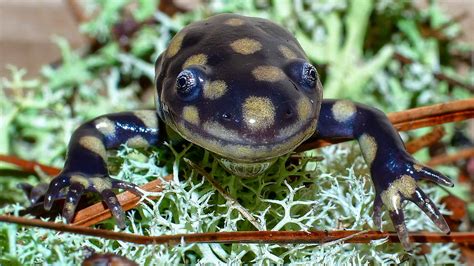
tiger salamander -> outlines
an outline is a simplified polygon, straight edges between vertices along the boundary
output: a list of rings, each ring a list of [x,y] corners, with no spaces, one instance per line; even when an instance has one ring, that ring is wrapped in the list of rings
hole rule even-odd
[[[165,51],[156,60],[156,110],[143,110],[102,115],[80,126],[71,137],[65,164],[61,173],[53,179],[45,195],[44,207],[49,210],[56,199],[60,197],[66,198],[63,214],[67,221],[71,221],[81,195],[86,191],[99,193],[112,212],[119,226],[124,227],[125,216],[113,190],[118,188],[141,194],[134,184],[114,179],[108,176],[106,151],[126,144],[131,147],[145,147],[162,144],[172,132],[178,133],[184,139],[210,151],[225,169],[237,176],[248,177],[263,174],[278,157],[290,153],[307,139],[357,139],[370,170],[376,193],[374,205],[374,223],[381,228],[381,207],[386,208],[404,247],[410,248],[402,207],[403,200],[413,201],[445,234],[451,231],[435,205],[416,184],[418,180],[424,179],[448,186],[453,186],[452,182],[439,172],[419,164],[406,151],[402,140],[385,115],[375,108],[345,100],[323,99],[321,83],[316,69],[309,61],[297,40],[286,30],[268,20],[231,14],[222,14],[188,25],[176,34]]]

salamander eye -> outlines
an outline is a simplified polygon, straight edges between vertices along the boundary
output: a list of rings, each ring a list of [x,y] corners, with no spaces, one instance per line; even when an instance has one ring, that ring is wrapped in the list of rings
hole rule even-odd
[[[313,88],[315,87],[318,77],[317,71],[315,67],[308,63],[305,63],[303,66],[303,71],[302,76],[304,81],[308,87]]]
[[[176,79],[176,87],[177,93],[182,99],[187,100],[192,100],[196,98],[201,90],[202,86],[204,80],[200,72],[196,69],[186,69],[179,74]]]
[[[185,70],[178,75],[176,82],[177,91],[180,96],[186,96],[190,93],[192,89],[196,84],[196,80],[191,71]]]
[[[285,69],[289,76],[298,87],[303,89],[307,93],[313,93],[317,91],[318,75],[316,68],[309,63],[302,59],[296,59],[289,62]]]

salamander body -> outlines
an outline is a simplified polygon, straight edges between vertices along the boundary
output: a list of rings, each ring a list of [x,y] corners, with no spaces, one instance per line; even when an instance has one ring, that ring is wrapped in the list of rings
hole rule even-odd
[[[119,225],[124,226],[124,214],[112,189],[121,188],[140,194],[134,184],[109,178],[106,162],[106,150],[116,148],[124,143],[132,147],[145,147],[162,144],[170,135],[176,133],[186,140],[210,151],[226,170],[238,176],[251,177],[264,173],[279,156],[290,153],[307,139],[356,139],[359,143],[364,157],[370,169],[376,192],[374,207],[374,218],[376,225],[381,226],[381,210],[383,205],[387,209],[403,245],[408,249],[409,245],[401,202],[405,200],[414,201],[444,233],[449,233],[449,228],[435,205],[417,186],[417,180],[424,179],[452,187],[452,182],[440,173],[417,163],[405,150],[403,142],[384,114],[376,109],[346,100],[322,100],[322,87],[316,68],[312,66],[298,42],[287,30],[268,20],[231,14],[222,14],[189,25],[176,34],[167,48],[156,60],[156,111],[143,110],[103,115],[80,126],[72,136],[64,169],[51,183],[45,196],[45,208],[49,209],[53,201],[60,197],[66,197],[63,214],[70,222],[81,195],[87,191],[99,193],[112,211]],[[32,201],[38,200],[39,195],[33,195]]]

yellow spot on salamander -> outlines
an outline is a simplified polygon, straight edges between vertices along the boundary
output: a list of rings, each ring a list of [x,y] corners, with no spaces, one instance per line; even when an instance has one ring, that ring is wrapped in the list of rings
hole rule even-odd
[[[183,119],[192,124],[197,125],[198,125],[200,121],[199,116],[198,109],[194,106],[185,106],[183,109],[183,113],[182,115]]]
[[[141,136],[139,136],[137,135],[127,140],[127,143],[126,141],[127,146],[134,148],[144,148],[149,146],[149,145],[148,141]]]
[[[206,82],[206,83],[203,89],[203,93],[205,98],[210,99],[216,99],[222,96],[226,93],[227,89],[227,86],[224,80],[216,80],[211,82]]]
[[[230,26],[240,26],[244,24],[244,20],[237,18],[231,18],[227,20],[223,23]]]
[[[90,184],[89,180],[87,178],[80,175],[72,175],[70,179],[70,182],[73,183],[77,183],[81,184],[84,188],[88,188]]]
[[[230,45],[233,50],[238,53],[246,55],[249,55],[261,50],[262,46],[261,43],[256,40],[247,38],[242,38],[231,43]]]
[[[66,202],[64,205],[64,209],[69,213],[71,213],[75,208],[74,204],[70,202]]]
[[[94,122],[95,124],[96,129],[100,132],[105,136],[111,136],[115,135],[115,124],[109,119],[105,117],[103,117],[98,119]]]
[[[341,100],[335,102],[331,110],[332,110],[333,116],[336,121],[341,122],[341,123],[346,121],[356,113],[356,107],[353,102],[345,100]]]
[[[415,170],[415,171],[420,172],[423,170],[423,166],[418,164],[414,164],[413,167]]]
[[[259,130],[268,128],[274,124],[275,116],[275,108],[270,99],[265,97],[249,96],[245,101],[242,107],[242,111],[245,123],[249,129],[254,130]]]
[[[285,78],[285,74],[280,68],[273,66],[260,66],[252,70],[252,73],[254,77],[258,80],[263,81],[274,82],[282,80]]]
[[[158,128],[158,121],[157,114],[154,112],[156,111],[148,110],[143,110],[139,111],[134,111],[133,113],[138,119],[142,121],[142,122],[147,128],[156,129]]]
[[[181,48],[183,39],[184,39],[185,34],[181,32],[174,36],[169,45],[167,50],[166,55],[168,57],[172,57],[176,55],[179,51]]]
[[[203,129],[208,133],[214,137],[230,141],[236,141],[240,140],[240,138],[238,132],[234,130],[226,128],[226,127],[219,123],[214,121],[206,121],[203,125]]]
[[[407,198],[412,197],[416,190],[416,180],[408,175],[403,175],[398,179],[391,183],[387,189],[381,193],[381,197],[382,201],[386,207],[390,211],[396,211],[400,209],[401,205],[401,195]]]
[[[282,45],[279,45],[278,48],[278,50],[282,53],[285,58],[289,59],[293,59],[297,58],[297,55],[291,49],[286,46]]]
[[[297,110],[299,118],[302,121],[307,120],[310,116],[312,111],[312,107],[310,102],[309,99],[303,96],[304,97],[301,97],[297,104]]]
[[[187,59],[183,65],[183,68],[185,68],[191,65],[204,65],[206,64],[208,59],[206,55],[201,53],[202,54],[197,54],[192,56]]]
[[[90,179],[93,186],[99,193],[107,189],[112,189],[112,183],[108,180],[104,178],[99,177],[95,177]]]
[[[64,204],[64,210],[62,211],[66,211],[68,213],[72,214],[73,212],[76,208],[76,206],[71,202],[67,202],[65,203]]]
[[[84,136],[80,138],[79,143],[80,145],[94,153],[98,155],[105,161],[106,161],[106,150],[104,145],[100,139],[94,136]]]
[[[371,136],[367,134],[363,134],[359,139],[359,143],[362,151],[363,156],[366,162],[369,166],[370,167],[372,163],[375,158],[377,150],[377,144],[374,137]]]

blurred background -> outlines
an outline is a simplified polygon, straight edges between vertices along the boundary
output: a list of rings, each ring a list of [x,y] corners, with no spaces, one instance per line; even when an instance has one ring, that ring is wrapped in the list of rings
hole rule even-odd
[[[28,70],[28,75],[38,75],[41,65],[49,63],[59,58],[60,54],[56,46],[52,41],[51,37],[55,35],[61,36],[68,40],[73,48],[85,47],[88,43],[87,38],[79,32],[80,18],[77,13],[80,5],[78,0],[0,0],[0,61],[3,65],[0,69],[0,77],[5,75],[9,72],[4,66],[8,64],[19,66]],[[437,3],[449,16],[454,17],[462,16],[460,23],[463,33],[459,39],[474,44],[474,2],[470,0],[441,0]],[[185,9],[192,9],[202,4],[200,0],[175,0],[174,4]],[[427,0],[415,0],[415,5],[423,9],[428,7]]]

